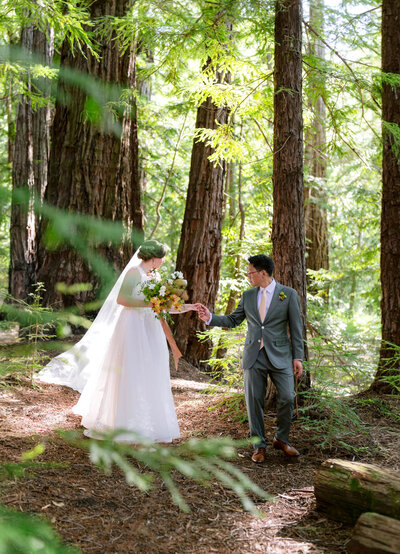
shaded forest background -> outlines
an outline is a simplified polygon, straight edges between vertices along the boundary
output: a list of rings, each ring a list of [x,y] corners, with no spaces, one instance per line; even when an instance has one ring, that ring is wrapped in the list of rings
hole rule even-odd
[[[312,385],[324,395],[348,394],[372,387],[385,392],[399,392],[399,300],[396,292],[398,252],[398,209],[394,200],[398,184],[398,109],[393,108],[399,79],[395,53],[399,40],[393,25],[396,2],[356,1],[273,1],[157,2],[141,1],[38,3],[31,1],[3,2],[1,86],[1,288],[8,298],[2,305],[2,325],[6,330],[19,321],[22,336],[46,339],[54,327],[60,340],[88,326],[117,273],[122,269],[143,237],[155,237],[171,246],[167,265],[185,272],[191,300],[203,302],[216,311],[230,313],[246,283],[246,258],[257,251],[273,255],[278,280],[299,290],[309,353],[305,389]],[[173,330],[186,359],[194,365],[210,365],[233,384],[241,382],[236,368],[245,332],[207,331],[194,315],[184,315]]]
[[[189,509],[174,480],[221,483],[240,497],[244,508],[255,513],[254,498],[266,500],[265,492],[248,480],[245,454],[236,454],[234,441],[209,437],[228,433],[238,439],[246,436],[240,360],[246,329],[206,329],[193,313],[179,317],[172,330],[186,360],[178,369],[178,377],[199,375],[196,365],[215,378],[214,395],[199,399],[201,386],[196,392],[175,388],[188,439],[169,448],[140,444],[128,449],[111,441],[83,441],[73,431],[59,439],[53,431],[74,401],[74,392],[64,389],[36,390],[32,377],[50,358],[72,344],[90,324],[117,275],[144,238],[155,238],[170,245],[166,268],[181,270],[187,279],[191,302],[201,302],[219,313],[231,313],[247,284],[247,256],[264,251],[275,259],[277,280],[296,289],[300,296],[306,345],[305,376],[299,384],[294,434],[309,462],[307,477],[290,485],[297,495],[313,482],[312,451],[315,468],[327,452],[375,459],[395,468],[400,382],[400,195],[400,5],[398,0],[185,0],[178,2],[166,0],[1,0],[0,33],[0,326],[0,391],[4,396],[5,439],[2,444],[9,462],[0,465],[0,479],[9,484],[30,469],[37,472],[30,485],[51,470],[65,486],[65,469],[53,461],[70,457],[71,480],[79,474],[74,451],[86,462],[86,451],[102,470],[118,465],[121,479],[147,493],[156,473],[164,490],[183,511]],[[27,534],[55,546],[58,541],[49,527],[0,505],[0,523],[17,545]],[[41,497],[27,498],[26,511],[65,507],[64,502],[44,505]],[[35,441],[38,429],[51,452],[44,462],[35,462],[47,447]],[[14,392],[18,397],[19,417],[27,429],[15,429]],[[216,410],[213,431],[207,428],[210,409]],[[70,430],[80,425],[65,417],[61,426]],[[20,507],[21,496],[6,499],[7,505]],[[274,402],[274,389],[269,387],[267,405]],[[127,541],[131,541],[141,523],[137,521]],[[97,470],[92,469],[93,488],[97,488]],[[167,512],[168,526],[179,519]],[[277,490],[281,491],[281,472],[277,470]],[[157,484],[155,511],[160,514]],[[37,408],[48,392],[44,410]],[[152,476],[143,473],[143,467],[151,468]],[[115,491],[115,472],[109,478]],[[95,531],[105,540],[103,527]]]

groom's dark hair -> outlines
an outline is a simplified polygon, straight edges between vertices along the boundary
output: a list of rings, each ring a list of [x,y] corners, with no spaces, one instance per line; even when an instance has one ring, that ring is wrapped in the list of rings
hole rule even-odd
[[[258,271],[265,270],[271,278],[273,273],[274,268],[274,264],[273,259],[263,254],[258,255],[250,256],[248,259],[249,264],[253,265],[254,268]]]

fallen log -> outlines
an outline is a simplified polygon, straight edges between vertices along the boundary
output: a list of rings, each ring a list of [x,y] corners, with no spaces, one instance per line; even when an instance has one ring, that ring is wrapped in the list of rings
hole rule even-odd
[[[400,521],[380,514],[367,512],[360,516],[353,531],[352,539],[347,546],[347,551],[352,554],[398,554],[400,551]]]
[[[373,465],[334,459],[329,459],[323,463],[317,473],[314,486],[314,491],[317,503],[317,510],[323,512],[330,518],[342,522],[354,524],[363,512],[375,512],[400,520],[400,473],[383,469]]]

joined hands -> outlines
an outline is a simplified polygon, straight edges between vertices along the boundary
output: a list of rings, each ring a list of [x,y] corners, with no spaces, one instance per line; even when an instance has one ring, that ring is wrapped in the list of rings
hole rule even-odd
[[[181,312],[175,312],[171,311],[170,313],[185,313],[185,312],[193,310],[193,311],[197,311],[198,313],[199,318],[205,322],[209,320],[211,316],[211,312],[209,311],[207,307],[200,303],[196,303],[194,304],[185,304],[182,309]]]
[[[197,311],[200,319],[206,322],[210,319],[211,313],[205,306],[199,303],[191,304],[186,303],[179,308],[181,309],[173,309],[169,310],[169,313],[174,315],[178,314],[182,314],[191,311]],[[150,301],[147,306],[151,307],[153,305]]]
[[[196,303],[198,304],[195,304],[198,314],[199,318],[205,322],[206,322],[210,319],[211,315],[211,312],[208,310],[209,309],[200,303]]]

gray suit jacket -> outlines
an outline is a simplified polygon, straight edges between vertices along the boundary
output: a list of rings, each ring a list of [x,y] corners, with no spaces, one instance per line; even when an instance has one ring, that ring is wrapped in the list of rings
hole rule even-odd
[[[277,369],[292,367],[293,359],[303,359],[304,351],[302,331],[302,325],[298,295],[296,290],[277,283],[265,320],[261,322],[257,305],[258,287],[245,291],[235,311],[228,315],[224,316],[213,315],[209,325],[214,326],[233,328],[240,324],[243,320],[247,319],[248,328],[243,355],[243,369],[250,369],[254,364],[259,353],[260,343],[262,339],[270,361]],[[289,340],[288,328],[291,332]],[[281,293],[287,296],[282,298]]]

